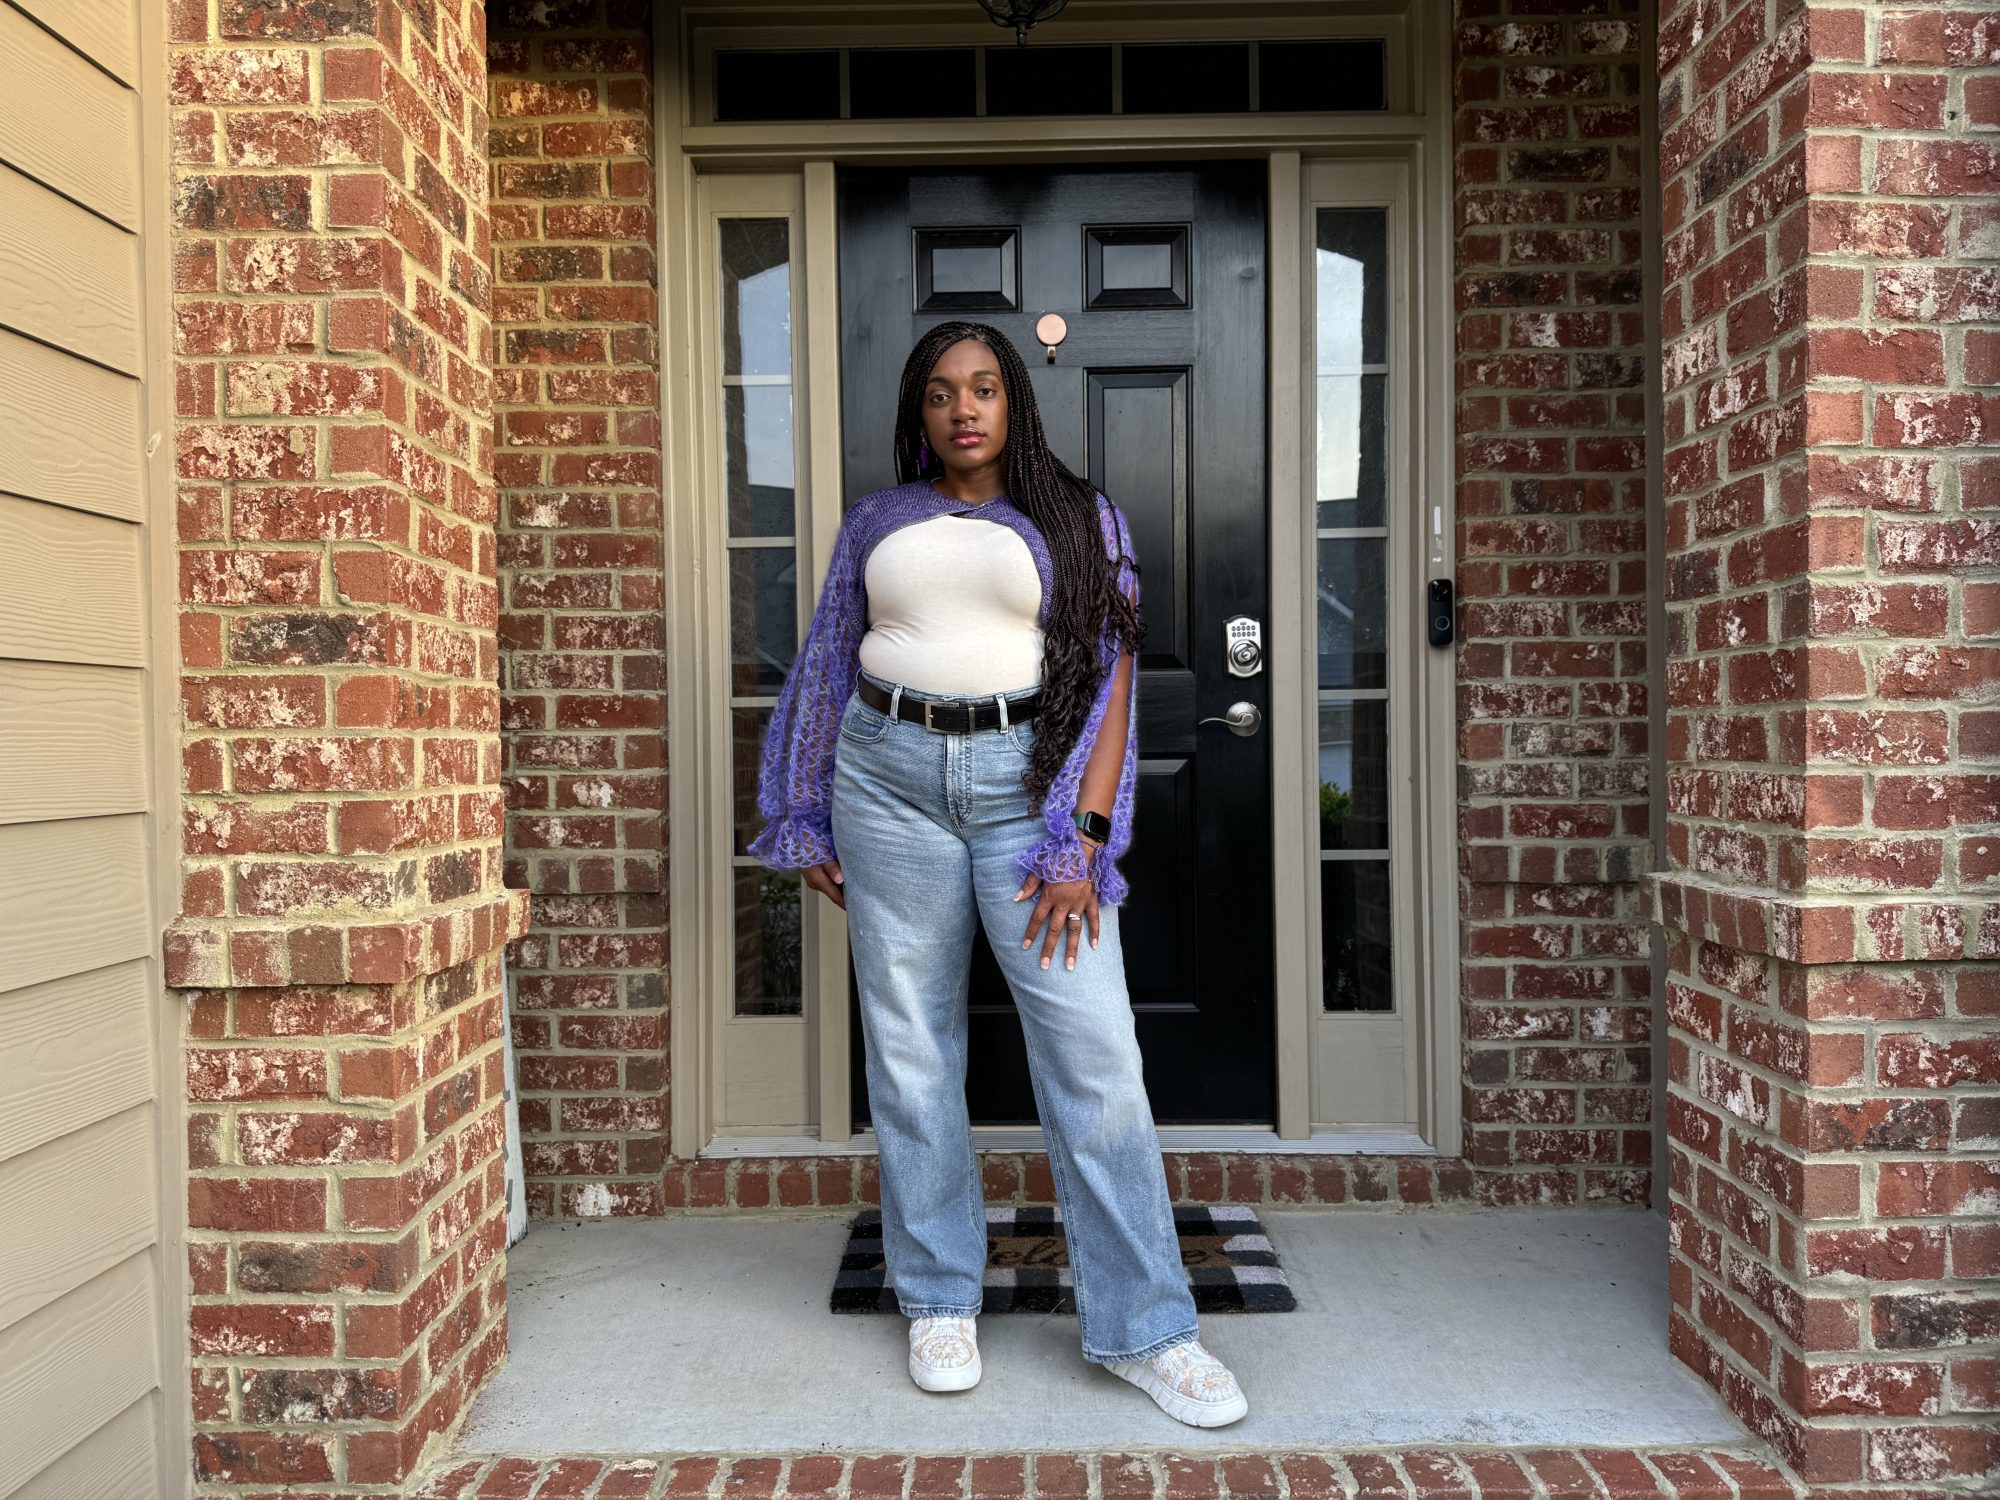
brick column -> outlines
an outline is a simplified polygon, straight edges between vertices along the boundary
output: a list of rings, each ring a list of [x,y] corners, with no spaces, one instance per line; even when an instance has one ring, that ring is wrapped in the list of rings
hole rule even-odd
[[[183,857],[181,914],[166,938],[169,983],[186,991],[196,1473],[214,1489],[302,1484],[329,1495],[400,1484],[504,1355],[501,1008],[498,949],[525,921],[523,900],[502,888],[497,613],[490,413],[483,12],[478,0],[191,2],[171,6]]]
[[[1480,1201],[1496,1206],[1651,1200],[1650,979],[1642,875],[1650,863],[1645,619],[1644,338],[1640,244],[1640,7],[1637,0],[1582,6],[1549,0],[1463,2],[1456,40],[1457,366],[1460,830],[1467,1157],[1478,1171]]]
[[[1673,1348],[1813,1482],[1936,1493],[1988,1491],[2000,1466],[2000,1304],[1990,1287],[2000,1268],[2000,1117],[1992,1091],[2000,1081],[2000,913],[1992,900],[2000,870],[2000,714],[1995,714],[2000,532],[1980,511],[2000,503],[2000,462],[1975,452],[2000,438],[1996,375],[1996,236],[1996,80],[2000,19],[1970,7],[1686,1],[1663,5],[1660,27],[1669,637],[1669,869],[1659,882],[1659,916],[1669,929]]]
[[[515,1029],[530,1207],[537,1215],[659,1214],[667,1146],[664,593],[649,5],[643,0],[582,0],[560,6],[510,6],[495,13],[491,46],[500,520],[509,880],[534,892],[534,928],[515,951],[521,976]]]

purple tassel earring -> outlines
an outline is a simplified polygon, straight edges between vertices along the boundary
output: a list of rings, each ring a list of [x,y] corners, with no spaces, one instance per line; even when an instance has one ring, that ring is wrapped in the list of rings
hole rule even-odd
[[[928,468],[930,461],[930,453],[927,443],[927,438],[920,438],[919,458],[919,472],[921,473]]]

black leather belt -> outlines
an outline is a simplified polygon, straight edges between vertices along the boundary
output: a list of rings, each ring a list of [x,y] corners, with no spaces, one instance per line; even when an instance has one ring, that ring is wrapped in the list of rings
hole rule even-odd
[[[999,707],[993,697],[962,700],[920,699],[904,696],[898,706],[897,717],[939,733],[961,733],[1003,727]],[[1020,722],[1033,716],[1038,710],[1041,693],[1038,689],[1024,696],[1007,698],[1007,723]],[[879,711],[888,712],[893,694],[866,678],[858,678],[857,693],[863,702]]]

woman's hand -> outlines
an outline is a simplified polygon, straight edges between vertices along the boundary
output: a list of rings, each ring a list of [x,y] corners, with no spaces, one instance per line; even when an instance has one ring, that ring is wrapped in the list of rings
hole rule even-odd
[[[806,886],[823,894],[844,910],[845,904],[842,869],[838,861],[829,860],[818,865],[803,868],[803,880]]]
[[[1029,875],[1015,897],[1016,902],[1041,894],[1030,915],[1022,947],[1032,947],[1038,929],[1046,925],[1041,958],[1041,967],[1049,967],[1058,944],[1066,934],[1067,948],[1065,968],[1074,969],[1079,948],[1079,938],[1087,924],[1091,948],[1097,947],[1099,938],[1099,905],[1095,886],[1089,879],[1046,883],[1039,876]],[[1082,920],[1068,920],[1073,912]]]

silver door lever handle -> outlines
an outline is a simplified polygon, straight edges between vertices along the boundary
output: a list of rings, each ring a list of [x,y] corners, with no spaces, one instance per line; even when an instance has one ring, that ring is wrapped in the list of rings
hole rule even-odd
[[[1230,706],[1225,715],[1207,717],[1198,721],[1198,725],[1222,722],[1237,736],[1248,736],[1256,734],[1261,727],[1262,719],[1261,712],[1257,706],[1247,701],[1238,701]]]

